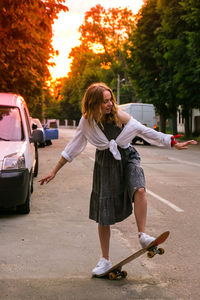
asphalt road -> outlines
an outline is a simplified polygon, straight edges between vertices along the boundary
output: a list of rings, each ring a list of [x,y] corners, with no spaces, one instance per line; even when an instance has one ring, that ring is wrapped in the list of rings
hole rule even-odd
[[[88,145],[82,154],[61,170],[53,181],[47,185],[41,187],[35,179],[32,200],[31,213],[26,216],[19,216],[12,214],[0,214],[0,299],[4,300],[20,299],[51,299],[125,299],[200,299],[199,274],[200,258],[199,254],[200,242],[199,212],[200,208],[199,198],[200,192],[200,145],[191,147],[186,151],[169,150],[148,146],[135,146],[141,155],[147,183],[148,213],[147,232],[155,236],[166,230],[170,230],[170,236],[164,245],[166,253],[162,256],[157,256],[150,260],[144,255],[127,265],[128,276],[125,280],[115,281],[104,280],[91,278],[91,271],[98,261],[100,254],[97,232],[97,225],[92,221],[88,219],[89,201],[92,181],[92,175],[94,159],[94,147]],[[126,221],[112,226],[111,259],[114,264],[140,248],[137,237],[137,233],[134,216],[130,216]],[[74,134],[74,130],[61,129],[59,140],[53,141],[53,145],[39,150],[40,160],[39,178],[46,174],[56,163],[64,146]]]
[[[159,233],[169,229],[171,235],[164,245],[166,253],[161,260],[155,259],[146,261],[145,265],[152,274],[167,284],[169,290],[175,294],[177,299],[200,299],[200,288],[199,284],[200,280],[200,238],[200,221],[199,217],[200,209],[200,145],[190,147],[187,151],[167,150],[154,147],[146,147],[140,146],[136,148],[141,154],[143,168],[145,173],[147,184],[148,212],[147,232],[155,236]],[[129,229],[132,221],[131,219],[123,223],[121,230],[126,238],[134,248],[135,241],[131,236]]]

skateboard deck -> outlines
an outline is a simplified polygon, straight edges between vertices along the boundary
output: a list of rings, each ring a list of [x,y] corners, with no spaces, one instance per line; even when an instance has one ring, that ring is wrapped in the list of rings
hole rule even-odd
[[[147,252],[147,256],[150,258],[154,257],[157,254],[161,255],[165,252],[163,248],[158,248],[158,245],[162,244],[168,237],[170,232],[168,230],[157,237],[151,244],[146,247],[141,249],[128,257],[125,259],[116,264],[112,267],[106,272],[100,275],[96,275],[94,276],[99,278],[106,277],[107,277],[112,280],[115,279],[125,278],[127,276],[127,272],[124,270],[122,270],[122,267],[126,264],[137,258],[146,252]]]

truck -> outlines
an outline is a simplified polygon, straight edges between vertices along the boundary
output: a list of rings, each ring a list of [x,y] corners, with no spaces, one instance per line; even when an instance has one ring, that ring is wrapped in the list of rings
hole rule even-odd
[[[119,105],[120,109],[125,112],[131,115],[131,116],[142,124],[146,126],[156,130],[157,129],[156,120],[155,109],[153,104],[139,103],[129,103],[125,104]],[[145,145],[149,145],[149,143],[145,141],[145,140],[138,136],[137,136],[133,139],[132,144],[136,144],[137,141],[141,142]]]

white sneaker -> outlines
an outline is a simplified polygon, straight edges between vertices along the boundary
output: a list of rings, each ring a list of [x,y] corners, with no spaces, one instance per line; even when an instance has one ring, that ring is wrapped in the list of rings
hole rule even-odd
[[[146,247],[155,240],[155,238],[144,233],[140,232],[139,233],[139,241],[143,249],[144,248]]]
[[[92,274],[95,275],[100,275],[109,270],[112,266],[111,262],[109,262],[111,261],[104,258],[101,258],[96,267],[92,270]]]

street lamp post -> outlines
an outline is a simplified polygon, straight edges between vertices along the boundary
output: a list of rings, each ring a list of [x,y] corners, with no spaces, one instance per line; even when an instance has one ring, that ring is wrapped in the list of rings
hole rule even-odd
[[[120,105],[120,84],[125,82],[126,81],[125,78],[122,78],[120,81],[120,76],[118,73],[117,78],[117,104]]]
[[[117,104],[120,105],[120,76],[118,73],[117,78]]]

